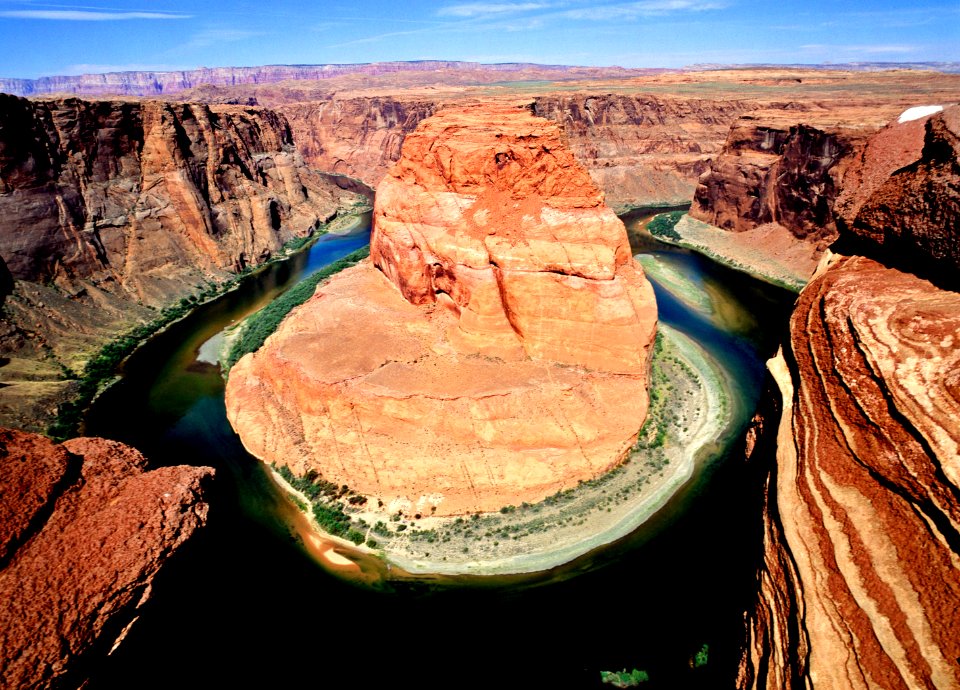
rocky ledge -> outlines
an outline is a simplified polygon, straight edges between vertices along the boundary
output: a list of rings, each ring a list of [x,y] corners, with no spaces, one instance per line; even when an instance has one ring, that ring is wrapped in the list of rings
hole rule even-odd
[[[287,465],[298,474],[312,471],[381,502],[390,511],[443,515],[494,510],[505,505],[532,502],[610,470],[632,446],[646,414],[649,358],[657,324],[652,288],[631,256],[624,226],[603,202],[603,195],[565,147],[556,125],[509,105],[443,109],[405,139],[402,158],[378,187],[371,252],[372,261],[339,274],[289,317],[261,350],[243,359],[232,369],[227,389],[228,416],[249,451],[264,461]]]
[[[790,351],[772,364],[785,406],[778,436],[776,471],[771,474],[766,513],[765,566],[761,574],[761,596],[749,627],[749,643],[741,674],[741,687],[803,688],[805,678],[818,688],[943,688],[959,686],[960,574],[957,563],[960,529],[960,426],[960,296],[862,257],[843,258],[805,288],[792,319]]]
[[[164,563],[206,521],[207,505],[203,500],[204,487],[213,474],[212,468],[177,466],[146,471],[142,454],[120,443],[97,438],[77,438],[58,446],[40,435],[0,429],[0,622],[0,659],[0,686],[21,688],[78,686],[84,681],[83,669],[91,658],[106,654],[122,640],[138,615],[137,610],[149,597],[153,578]]]

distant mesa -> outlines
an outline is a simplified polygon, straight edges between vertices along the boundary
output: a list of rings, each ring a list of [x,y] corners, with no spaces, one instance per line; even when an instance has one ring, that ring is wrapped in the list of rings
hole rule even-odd
[[[422,72],[427,73],[444,72],[463,73],[476,82],[487,82],[506,79],[563,78],[635,75],[665,71],[658,69],[630,69],[618,67],[585,67],[523,63],[482,64],[474,62],[423,60],[349,64],[294,65],[271,65],[248,67],[203,67],[191,70],[155,71],[130,71],[93,74],[46,76],[34,79],[0,78],[0,92],[23,96],[57,93],[94,95],[165,96],[205,85],[220,86],[253,85],[286,81],[315,81],[356,74],[373,75]]]
[[[286,465],[298,475],[313,469],[329,480],[380,501],[386,510],[442,515],[495,510],[505,505],[536,501],[614,468],[634,443],[646,415],[649,359],[658,317],[652,288],[631,256],[624,225],[603,202],[603,195],[567,149],[557,125],[508,104],[448,108],[423,121],[405,141],[400,159],[378,187],[370,261],[337,275],[286,320],[261,350],[244,358],[232,369],[226,393],[228,416],[249,451],[264,461]]]

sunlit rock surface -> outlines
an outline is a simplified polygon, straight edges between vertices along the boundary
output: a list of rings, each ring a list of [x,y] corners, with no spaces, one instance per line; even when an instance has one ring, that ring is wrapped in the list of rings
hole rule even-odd
[[[263,460],[289,465],[296,473],[317,469],[325,478],[381,500],[391,510],[445,514],[494,509],[541,498],[614,467],[632,444],[646,414],[648,363],[657,321],[652,289],[631,256],[623,225],[603,202],[603,196],[564,145],[557,126],[509,105],[448,109],[427,120],[405,142],[402,158],[378,188],[370,262],[341,273],[289,317],[259,352],[240,361],[231,372],[227,393],[228,415],[249,450]]]
[[[161,567],[206,520],[208,508],[202,494],[213,473],[212,468],[179,466],[146,470],[144,456],[126,445],[98,438],[77,438],[58,446],[42,436],[0,429],[0,659],[0,685],[11,688],[76,687],[84,681],[84,670],[94,657],[103,657],[122,639],[139,614],[137,610],[149,597],[153,579]]]
[[[792,318],[788,347],[769,365],[779,388],[780,420],[773,463],[770,439],[774,413],[752,449],[757,462],[765,463],[763,566],[758,573],[758,598],[746,617],[747,635],[738,684],[744,688],[960,688],[960,417],[960,294],[866,256],[835,257],[803,291]],[[950,146],[951,109],[925,119],[893,124],[871,137],[851,172],[858,183],[840,198],[841,242],[902,268],[916,264],[940,283],[950,282],[943,270],[958,225],[958,189],[944,180],[957,169],[956,147]],[[895,258],[887,242],[902,249]]]

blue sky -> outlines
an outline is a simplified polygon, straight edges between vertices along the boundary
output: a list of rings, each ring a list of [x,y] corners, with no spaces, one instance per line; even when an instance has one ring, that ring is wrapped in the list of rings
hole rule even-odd
[[[544,63],[638,67],[676,67],[696,63],[805,63],[867,61],[960,61],[960,1],[914,3],[883,0],[856,2],[813,0],[632,0],[541,0],[474,2],[371,0],[362,3],[296,2],[289,0],[210,0],[201,4],[172,0],[11,1],[0,0],[0,77],[22,77],[104,71],[189,69],[197,67],[368,62],[391,60],[442,59],[490,62],[524,61]]]

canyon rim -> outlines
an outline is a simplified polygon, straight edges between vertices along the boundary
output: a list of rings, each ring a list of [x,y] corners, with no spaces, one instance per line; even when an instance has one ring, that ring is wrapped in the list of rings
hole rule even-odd
[[[0,421],[0,488],[3,493],[4,682],[35,688],[90,681],[93,688],[128,686],[145,672],[175,683],[163,657],[201,652],[164,647],[200,619],[251,660],[273,644],[262,633],[332,616],[340,627],[323,642],[363,635],[370,620],[442,619],[455,600],[464,618],[462,640],[438,639],[431,659],[402,642],[375,653],[399,678],[432,678],[479,667],[471,653],[502,642],[486,671],[491,683],[533,669],[555,684],[598,685],[599,670],[638,665],[661,687],[747,688],[958,687],[958,359],[958,75],[933,70],[805,68],[642,70],[439,62],[249,68],[0,81],[0,140]],[[328,279],[224,380],[209,362],[210,341],[274,298],[320,246],[337,246],[372,194],[376,185],[370,257]],[[595,492],[589,520],[620,521],[619,510],[650,490],[665,494],[651,525],[609,547],[589,541],[569,566],[530,561],[527,579],[457,579],[453,561],[478,562],[586,530],[585,509],[555,506],[586,489]],[[311,521],[344,531],[321,546],[346,579],[370,578],[398,592],[372,594],[307,569]],[[742,455],[683,465],[677,446],[736,433],[757,406]],[[306,641],[288,640],[265,655],[280,678],[304,679],[289,659],[315,652]],[[371,652],[347,647],[333,677],[355,683]],[[628,642],[596,622],[596,610],[643,622]],[[550,635],[552,649],[531,640],[531,619],[551,630],[591,630],[590,636]],[[643,230],[630,210],[688,206]],[[209,664],[207,683],[245,676],[225,657]],[[50,441],[21,430],[73,437],[85,422],[109,438]],[[734,286],[771,308],[748,313],[723,290]],[[743,350],[771,371],[764,386],[736,356]],[[377,557],[401,542],[408,556],[391,571]],[[300,510],[317,490],[332,498],[325,511]],[[209,571],[220,578],[199,597],[190,587]],[[253,456],[244,453],[226,422],[227,413]]]

